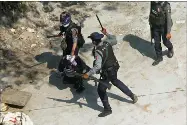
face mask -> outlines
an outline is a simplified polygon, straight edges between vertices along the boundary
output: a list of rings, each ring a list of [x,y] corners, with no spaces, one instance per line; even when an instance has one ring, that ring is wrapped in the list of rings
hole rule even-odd
[[[92,44],[95,45],[96,45],[96,43],[93,39],[92,41]]]
[[[69,23],[65,25],[63,24],[61,24],[61,26],[66,27],[68,27],[70,23]]]

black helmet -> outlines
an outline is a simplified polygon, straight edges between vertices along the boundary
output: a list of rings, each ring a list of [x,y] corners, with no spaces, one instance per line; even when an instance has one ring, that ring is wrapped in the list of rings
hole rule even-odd
[[[92,32],[94,33],[90,34],[91,35],[87,37],[90,38],[94,40],[99,40],[103,38],[104,36],[104,35],[97,32]]]
[[[68,27],[71,22],[71,15],[65,11],[64,13],[63,11],[60,15],[60,22],[62,26],[67,27]]]
[[[97,32],[92,32],[94,33],[90,34],[91,35],[87,37],[91,39],[92,39],[92,43],[96,45],[98,45],[101,41],[101,40],[104,36],[104,35]]]

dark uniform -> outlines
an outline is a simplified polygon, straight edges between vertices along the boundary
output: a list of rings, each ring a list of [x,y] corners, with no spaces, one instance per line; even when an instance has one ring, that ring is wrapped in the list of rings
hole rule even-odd
[[[123,93],[127,95],[132,99],[134,103],[137,102],[137,98],[125,84],[117,78],[117,74],[119,67],[118,61],[117,60],[114,54],[112,46],[109,42],[111,41],[101,41],[102,36],[103,38],[103,34],[100,34],[96,32],[94,32],[88,37],[92,39],[92,41],[96,41],[95,44],[96,44],[95,49],[95,55],[94,53],[95,58],[95,62],[94,66],[87,74],[88,76],[92,75],[96,73],[100,70],[100,74],[101,76],[100,80],[105,82],[109,84],[110,81],[114,86],[115,86],[120,89]],[[100,83],[99,82],[98,89],[98,93],[100,98],[102,102],[104,107],[104,111],[100,114],[99,113],[99,117],[103,117],[112,113],[112,111],[110,105],[108,101],[108,97],[106,91],[107,87]],[[112,35],[106,34],[108,38],[113,39]],[[99,39],[100,41],[98,41]]]
[[[81,74],[89,71],[90,68],[86,65],[84,61],[78,56],[77,57],[75,60],[77,64],[76,66],[72,65],[70,61],[65,58],[63,58],[63,65],[61,65],[62,70],[63,69],[67,69],[72,71],[76,71],[76,72]],[[82,92],[84,89],[85,91],[85,88],[83,84],[83,79],[80,77],[70,77],[66,75],[68,74],[62,74],[64,75],[63,82],[64,80],[64,84],[74,84],[74,88],[77,90],[75,91],[79,93]]]
[[[73,22],[72,22],[70,14],[66,12],[63,12],[60,17],[60,21],[62,24],[62,26],[60,26],[60,31],[59,35],[65,35],[65,39],[64,41],[66,45],[66,47],[67,48],[63,49],[63,57],[60,61],[58,68],[59,71],[62,72],[63,72],[65,66],[66,67],[65,59],[64,59],[66,55],[72,55],[76,57],[75,59],[78,64],[78,66],[82,66],[82,60],[78,56],[79,49],[82,47],[85,42],[83,37],[81,33],[81,27],[76,24]],[[73,82],[74,83],[77,85],[82,86],[82,78],[70,78],[66,76],[64,76],[64,82],[71,83]],[[73,48],[74,44],[76,44],[76,48],[74,50]],[[81,64],[79,64],[80,62]]]
[[[151,2],[151,8],[149,18],[149,22],[151,26],[151,29],[152,33],[155,43],[155,49],[157,57],[158,58],[154,61],[153,65],[156,65],[163,60],[162,54],[161,39],[162,37],[163,43],[168,49],[168,57],[170,58],[172,57],[174,53],[173,50],[173,46],[170,40],[171,39],[166,37],[171,37],[170,31],[171,33],[171,28],[173,24],[171,17],[171,8],[169,3],[167,2],[153,2],[155,1]]]
[[[78,44],[75,50],[75,55],[79,55],[78,54],[80,48],[79,44],[80,42],[78,41],[83,40],[84,40],[82,35],[81,32],[81,28],[74,23],[72,21],[68,27],[65,27],[61,26],[60,28],[60,32],[61,30],[60,34],[65,33],[65,41],[67,45],[67,47],[64,51],[63,49],[63,56],[67,55],[71,55],[73,44],[74,42],[78,42],[76,43]]]

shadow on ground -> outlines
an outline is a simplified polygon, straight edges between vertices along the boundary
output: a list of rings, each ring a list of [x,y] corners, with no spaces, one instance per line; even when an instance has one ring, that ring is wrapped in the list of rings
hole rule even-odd
[[[38,62],[43,63],[47,63],[47,68],[51,69],[55,68],[55,70],[58,66],[58,64],[60,60],[60,56],[56,55],[55,55],[51,52],[45,52],[39,55],[36,55],[35,58]]]
[[[146,56],[152,59],[155,59],[155,53],[153,45],[151,47],[151,43],[150,42],[143,39],[139,37],[132,34],[130,34],[126,35],[123,39],[124,41],[129,42],[130,46],[135,49],[139,51],[143,56]]]
[[[132,101],[120,96],[113,93],[107,92],[109,93],[107,93],[110,98],[121,101],[122,102],[128,103],[132,104],[133,102]],[[120,90],[119,89],[119,91],[120,91]]]
[[[123,39],[123,41],[129,42],[130,46],[135,49],[139,51],[143,56],[146,56],[152,59],[155,59],[156,57],[154,46],[154,43],[152,46],[150,42],[139,37],[132,34],[128,34],[130,35],[126,35]],[[162,50],[162,54],[163,56],[167,56],[168,50],[164,50],[163,52]]]
[[[69,88],[70,88],[71,93],[72,91],[73,98],[69,100],[60,99],[48,97],[49,99],[53,99],[55,101],[70,103],[77,104],[82,108],[82,106],[86,106],[91,108],[95,110],[102,111],[102,107],[97,104],[97,99],[98,97],[97,92],[97,88],[94,86],[93,86],[86,82],[84,83],[86,90],[81,93],[77,93],[75,89],[73,88],[73,84],[63,84],[62,82],[62,78],[58,77],[55,72],[52,72],[52,74],[50,78],[49,79],[49,83],[52,85],[56,86],[59,90],[63,90]],[[84,98],[86,102],[87,103],[77,101],[82,98]]]
[[[69,100],[60,99],[49,97],[47,98],[49,99],[53,99],[55,101],[69,103],[76,104],[80,106],[81,109],[83,107],[81,106],[86,106],[95,110],[102,111],[103,109],[103,107],[99,106],[97,103],[97,99],[99,98],[97,92],[97,87],[95,86],[93,86],[86,81],[84,82],[85,88],[86,88],[84,92],[79,94],[80,93],[76,93],[75,89],[74,89],[72,84],[63,84],[62,82],[62,78],[58,77],[55,72],[51,72],[51,77],[49,79],[49,83],[52,85],[56,86],[59,90],[63,90],[69,88],[73,95],[73,98]],[[111,93],[107,93],[110,98],[116,99],[120,101],[128,103],[132,103],[132,101],[126,99],[115,94]],[[79,102],[78,100],[80,99],[82,98],[87,102]]]

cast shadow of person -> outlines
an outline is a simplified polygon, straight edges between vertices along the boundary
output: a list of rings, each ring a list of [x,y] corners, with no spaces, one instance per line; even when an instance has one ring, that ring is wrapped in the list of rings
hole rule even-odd
[[[68,103],[75,104],[79,105],[81,109],[83,107],[81,106],[86,106],[91,108],[95,110],[102,111],[102,107],[97,104],[97,97],[98,99],[97,91],[96,87],[91,85],[92,84],[87,83],[87,81],[84,82],[85,89],[82,93],[78,93],[77,94],[76,89],[73,88],[73,84],[63,84],[62,79],[63,78],[55,77],[53,76],[57,73],[53,72],[53,74],[49,79],[49,83],[52,85],[56,86],[59,90],[63,90],[67,88],[70,88],[70,90],[73,96],[73,98],[69,100],[59,99],[51,97],[46,97],[49,99],[51,99],[55,101]],[[83,102],[79,102],[79,98],[80,99],[83,98],[86,102],[87,103]]]
[[[58,66],[59,60],[60,62],[61,57],[57,55],[55,55],[51,52],[45,52],[39,55],[36,55],[35,57],[36,61],[40,62],[41,63],[47,63],[47,68],[51,69],[55,68],[55,70]]]
[[[155,59],[155,55],[156,57],[155,53],[154,46],[153,44],[152,46],[150,42],[143,39],[139,37],[132,34],[127,34],[129,35],[124,36],[123,41],[129,42],[130,46],[135,49],[139,51],[143,56],[146,56],[152,59]]]
[[[86,90],[81,93],[77,93],[75,89],[74,89],[72,84],[64,84],[62,83],[62,79],[61,79],[58,77],[55,78],[54,76],[50,77],[49,83],[52,85],[56,86],[59,90],[61,90],[65,89],[69,87],[71,92],[72,92],[73,96],[73,98],[69,100],[59,99],[51,97],[46,97],[49,99],[51,99],[55,101],[68,103],[75,104],[79,105],[81,109],[83,107],[81,106],[86,106],[93,109],[98,111],[102,111],[103,109],[103,107],[102,107],[97,104],[97,100],[99,97],[97,93],[97,86],[94,86],[90,84],[86,81],[84,83],[85,89]],[[109,92],[109,93],[106,94],[111,98],[116,99],[120,101],[128,103],[132,103],[133,102],[122,97],[115,94]],[[80,100],[81,98],[85,99],[86,103],[84,102],[79,102],[79,98]],[[55,75],[55,72],[52,72],[53,75]]]

